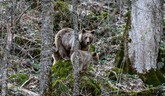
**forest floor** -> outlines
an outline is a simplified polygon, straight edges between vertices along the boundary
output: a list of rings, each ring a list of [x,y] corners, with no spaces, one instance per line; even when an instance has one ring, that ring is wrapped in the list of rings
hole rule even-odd
[[[79,9],[78,10],[80,17],[79,23],[80,29],[82,28],[91,29],[95,29],[97,33],[96,35],[97,39],[95,43],[93,44],[95,47],[94,51],[100,54],[99,63],[96,65],[91,65],[89,69],[87,74],[82,76],[82,85],[80,93],[84,96],[143,96],[147,96],[146,94],[150,94],[148,96],[164,96],[162,92],[165,88],[161,86],[155,88],[151,85],[146,85],[138,75],[133,75],[122,72],[122,68],[115,68],[115,58],[117,53],[120,49],[120,45],[122,42],[122,37],[126,20],[127,6],[123,6],[121,13],[115,10],[118,10],[112,1],[109,3],[105,1],[103,2],[98,2],[91,0],[88,2],[82,2],[78,5]],[[40,57],[40,46],[41,40],[40,36],[41,18],[41,11],[39,6],[25,10],[31,5],[30,1],[24,2],[20,0],[17,5],[19,12],[23,14],[16,28],[17,28],[13,38],[14,45],[13,46],[9,68],[9,83],[8,85],[10,90],[10,94],[15,94],[19,96],[18,94],[23,94],[25,95],[30,94],[36,96],[39,94],[39,83],[40,79],[39,75]],[[67,63],[62,63],[67,65],[63,66],[57,64],[52,67],[52,83],[53,89],[57,94],[53,96],[70,96],[71,94],[73,79],[71,75],[66,73],[72,72],[72,67],[71,70],[66,70],[68,67]],[[67,16],[70,7],[69,2],[58,1],[55,5],[55,23],[54,34],[60,29],[67,27],[71,27],[71,20],[67,21],[71,16]],[[163,51],[165,48],[165,43],[162,38],[161,44],[163,45],[161,47]],[[61,69],[56,72],[57,68]],[[63,68],[60,67],[67,67]]]

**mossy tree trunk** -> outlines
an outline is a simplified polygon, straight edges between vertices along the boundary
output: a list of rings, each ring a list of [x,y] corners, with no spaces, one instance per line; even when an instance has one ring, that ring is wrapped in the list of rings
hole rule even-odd
[[[133,67],[136,71],[137,73],[142,74],[141,76],[144,81],[148,84],[152,84],[152,85],[156,86],[164,82],[165,82],[165,79],[162,74],[157,68],[157,62],[159,47],[160,38],[162,31],[163,33],[162,19],[163,21],[161,9],[163,4],[162,0],[136,0],[132,2],[131,17],[131,30],[129,33],[129,38],[131,42],[128,43],[129,48],[128,49],[130,61]]]
[[[133,69],[132,71],[132,68],[128,52],[128,46],[129,38],[129,34],[131,27],[131,22],[130,7],[130,2],[128,2],[128,5],[129,9],[128,7],[127,19],[125,29],[124,31],[122,41],[121,39],[122,43],[120,45],[120,49],[117,54],[115,59],[115,63],[116,67],[123,69],[123,72],[130,73],[132,73]]]
[[[53,32],[53,16],[52,12],[53,10],[53,6],[50,1],[51,0],[41,0],[41,6],[42,12],[41,14],[42,18],[41,35],[41,51],[40,68],[40,95],[43,96],[51,96],[51,86],[50,82],[51,76],[51,65],[52,67],[51,57],[53,53],[53,39],[54,41],[53,35],[54,37]]]

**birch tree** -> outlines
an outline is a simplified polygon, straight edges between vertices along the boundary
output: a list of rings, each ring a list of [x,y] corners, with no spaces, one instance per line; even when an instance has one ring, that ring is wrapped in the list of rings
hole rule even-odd
[[[42,18],[41,35],[41,52],[40,69],[40,77],[41,75],[40,82],[40,95],[43,96],[52,96],[49,94],[51,94],[50,90],[49,90],[51,86],[48,85],[50,85],[51,71],[51,65],[52,65],[51,61],[51,57],[53,53],[53,48],[52,50],[53,43],[53,39],[54,41],[53,36],[54,36],[53,33],[53,21],[52,14],[53,6],[50,1],[51,0],[41,0],[42,15],[41,13]]]
[[[161,7],[163,3],[161,1],[163,0],[134,0],[132,1],[131,18],[131,30],[129,33],[129,37],[131,41],[129,44],[129,49],[128,51],[131,62],[138,73],[143,73],[147,72],[151,69],[156,69],[156,68],[158,53],[160,38],[162,31],[162,16]]]
[[[73,13],[73,19],[74,33],[74,38],[75,36],[74,41],[75,39],[74,43],[75,41],[74,46],[74,51],[75,55],[73,56],[75,56],[74,61],[74,65],[73,63],[74,67],[73,65],[74,71],[74,75],[73,73],[74,77],[74,81],[75,80],[74,82],[73,95],[74,96],[78,96],[79,94],[79,69],[78,71],[79,67],[79,63],[78,59],[79,61],[78,52],[78,42],[79,44],[78,37],[78,23],[77,18],[78,20],[77,13],[77,0],[72,0],[73,11],[72,9]]]

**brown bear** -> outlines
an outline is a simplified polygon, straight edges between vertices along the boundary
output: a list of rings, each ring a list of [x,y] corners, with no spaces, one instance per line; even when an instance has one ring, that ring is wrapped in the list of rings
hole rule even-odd
[[[93,64],[98,64],[99,57],[97,53],[91,53],[87,51],[78,50],[79,62],[79,72],[83,73],[87,71],[88,67],[88,65],[92,63]],[[73,53],[70,58],[70,59],[72,63],[73,66],[74,62],[75,54],[73,51]]]
[[[69,60],[70,55],[71,55],[74,50],[74,30],[70,28],[64,28],[58,32],[55,37],[55,45],[58,51],[60,57],[65,60]],[[94,41],[95,37],[95,31],[93,30],[91,31],[83,29],[83,31],[82,29],[79,33],[79,49],[86,51],[88,51],[88,46]]]

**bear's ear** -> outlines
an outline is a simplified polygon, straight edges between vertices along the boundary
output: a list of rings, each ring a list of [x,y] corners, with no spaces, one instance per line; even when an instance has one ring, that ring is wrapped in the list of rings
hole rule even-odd
[[[92,52],[92,56],[96,56],[97,55],[95,51],[93,54]]]
[[[93,30],[92,29],[91,34],[95,34],[95,30]]]
[[[99,53],[93,52],[92,51],[92,56],[94,60],[98,61],[99,59]]]
[[[84,29],[82,29],[81,33],[86,33],[86,30]]]
[[[92,52],[92,56],[95,57],[99,56],[98,55],[96,52]]]

